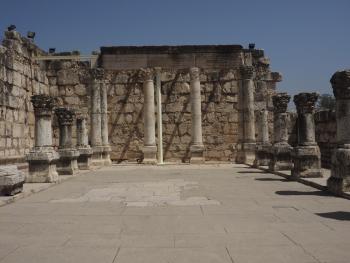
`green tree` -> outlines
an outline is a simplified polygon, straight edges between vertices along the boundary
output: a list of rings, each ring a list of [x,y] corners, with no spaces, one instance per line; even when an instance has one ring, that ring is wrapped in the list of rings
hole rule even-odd
[[[333,95],[329,94],[323,94],[321,95],[320,96],[317,104],[317,108],[320,110],[335,110],[335,99]]]

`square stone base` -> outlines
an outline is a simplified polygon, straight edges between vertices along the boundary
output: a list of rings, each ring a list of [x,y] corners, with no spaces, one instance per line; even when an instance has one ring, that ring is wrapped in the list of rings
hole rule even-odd
[[[143,159],[142,163],[147,164],[157,164],[157,146],[144,146],[143,149]]]
[[[288,144],[277,144],[279,143],[275,144],[271,147],[270,155],[269,170],[272,171],[292,170],[293,169],[293,165],[291,157],[291,153],[293,148]]]
[[[92,148],[93,152],[92,154],[91,161],[91,165],[96,166],[104,166],[105,162],[105,161],[103,157],[104,147],[102,146],[95,146],[93,147]]]
[[[109,146],[103,146],[104,148],[102,154],[102,158],[104,161],[104,165],[107,166],[111,165],[112,163],[111,159],[110,158],[111,147]]]
[[[296,146],[292,152],[292,158],[294,166],[292,170],[291,177],[295,179],[300,178],[313,178],[322,177],[320,154],[320,148],[316,145],[311,146]]]
[[[205,163],[204,150],[204,146],[202,145],[191,145],[190,148],[191,155],[190,159],[190,163],[193,164],[201,164]]]
[[[40,148],[32,150],[26,157],[26,161],[27,160],[29,164],[28,169],[28,174],[25,179],[25,183],[50,183],[58,181],[58,174],[56,168],[56,164],[59,158],[58,153],[52,149],[38,149]]]
[[[238,150],[236,159],[236,163],[240,163],[244,164],[253,165],[256,157],[255,155],[256,147],[256,143],[242,143],[241,146],[242,147]]]
[[[23,186],[25,178],[22,172],[18,170],[17,166],[15,165],[7,165],[5,166],[0,166],[0,195],[10,195],[10,196],[14,195],[23,191]]]
[[[331,175],[327,182],[328,190],[333,193],[336,194],[341,194],[341,193],[350,191],[350,149],[348,148],[337,148],[334,152],[332,156],[332,160]]]
[[[80,154],[77,160],[78,164],[78,168],[81,170],[86,170],[90,169],[91,163],[91,159],[93,151],[92,150],[90,147],[79,147],[78,150]]]
[[[265,144],[267,145],[257,145],[255,155],[255,159],[253,165],[253,167],[268,166],[270,161],[270,151],[271,145],[269,144]]]
[[[57,171],[59,175],[75,175],[78,171],[79,170],[78,166],[78,162],[77,160],[79,156],[80,155],[78,150],[72,149],[60,149],[58,152],[60,157],[57,163]]]

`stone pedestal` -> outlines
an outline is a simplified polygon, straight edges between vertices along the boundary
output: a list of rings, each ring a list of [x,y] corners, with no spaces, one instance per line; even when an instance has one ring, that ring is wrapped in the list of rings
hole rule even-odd
[[[35,117],[35,147],[25,156],[29,164],[29,172],[26,177],[25,181],[29,183],[49,183],[58,181],[58,174],[56,170],[56,166],[59,156],[52,146],[52,111],[54,104],[54,100],[49,96],[41,94],[42,95],[34,95],[30,98],[33,105]]]
[[[253,67],[249,66],[244,66],[240,68],[242,81],[241,88],[241,108],[243,116],[242,122],[243,130],[241,146],[237,154],[236,163],[243,163],[253,165],[255,158],[256,143],[255,132],[254,94],[254,83],[253,79],[254,75]]]
[[[144,143],[143,152],[144,156],[143,159],[143,163],[152,164],[157,164],[157,149],[155,137],[155,112],[154,89],[154,74],[152,70],[148,69],[143,72],[144,82],[143,81],[144,104],[143,110],[144,124]]]
[[[103,154],[104,150],[102,142],[102,132],[101,109],[101,87],[103,82],[104,72],[103,68],[95,68],[91,70],[92,81],[91,79],[91,127],[90,134],[91,146],[93,151],[92,160],[91,158],[92,165],[99,166],[104,166],[104,159]]]
[[[270,157],[269,168],[271,171],[290,170],[293,168],[293,164],[291,158],[292,147],[288,144],[288,123],[289,117],[287,111],[288,104],[290,100],[290,96],[285,93],[279,93],[274,96],[273,95],[274,117],[274,143],[271,148],[270,153]]]
[[[315,140],[315,126],[313,113],[314,113],[315,104],[318,98],[318,93],[300,93],[294,96],[294,102],[296,106],[298,114],[297,124],[298,146],[293,149],[292,156],[294,166],[291,175],[292,178],[296,179],[300,177],[322,177],[321,165],[320,150]]]
[[[78,164],[77,160],[79,156],[79,151],[74,148],[72,141],[72,127],[74,115],[75,115],[73,111],[67,108],[60,107],[55,109],[55,113],[56,113],[59,125],[59,132],[60,130],[59,139],[59,148],[58,152],[60,157],[57,166],[57,170],[60,175],[75,175],[78,171]]]
[[[190,153],[191,151],[190,163],[204,163],[205,161],[204,152],[204,148],[202,136],[202,126],[201,103],[201,90],[199,76],[199,69],[194,67],[190,69],[190,91],[191,113],[191,140]]]
[[[268,111],[264,108],[259,114],[257,122],[259,131],[258,134],[258,142],[256,146],[255,157],[254,163],[253,166],[255,167],[264,166],[268,166],[270,159],[270,149],[271,145],[269,142],[268,120]]]
[[[0,166],[0,195],[7,195],[11,196],[21,192],[23,191],[23,186],[25,178],[22,172],[17,169],[17,166],[13,165],[7,165],[5,166]]]
[[[344,192],[350,191],[350,69],[336,72],[332,77],[330,81],[332,85],[334,95],[336,99],[336,111],[337,133],[337,140],[338,146],[333,153],[332,157],[331,176],[327,182],[328,189],[335,194],[340,194]]]
[[[77,126],[76,124],[77,136],[77,150],[79,151],[78,164],[79,169],[83,170],[90,169],[91,161],[92,154],[93,152],[89,144],[88,143],[88,134],[86,126],[86,117],[82,115],[78,115],[76,120]]]

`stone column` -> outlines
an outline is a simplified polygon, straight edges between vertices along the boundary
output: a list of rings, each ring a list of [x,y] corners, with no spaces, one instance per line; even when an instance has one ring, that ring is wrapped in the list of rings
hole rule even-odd
[[[88,133],[86,125],[86,119],[87,119],[85,115],[79,114],[76,119],[77,142],[77,150],[79,151],[78,164],[79,169],[84,170],[89,169],[91,164],[91,157],[93,152],[88,142]]]
[[[92,81],[91,84],[91,126],[90,135],[91,144],[93,151],[92,159],[91,161],[93,165],[101,166],[104,165],[103,155],[104,149],[102,142],[101,113],[101,83],[103,82],[104,72],[103,68],[95,68],[91,70]]]
[[[200,70],[193,66],[190,70],[190,92],[191,114],[191,140],[190,153],[191,151],[190,163],[204,163],[205,161],[204,152],[204,148],[202,136],[202,125],[201,102],[201,89],[199,77]]]
[[[143,110],[144,126],[144,143],[143,152],[144,156],[143,163],[150,164],[157,164],[156,152],[157,154],[157,149],[155,137],[155,112],[154,89],[154,74],[153,70],[148,69],[143,72],[144,82],[143,81],[144,104]]]
[[[52,145],[52,110],[54,106],[54,102],[53,98],[47,95],[42,94],[40,95],[34,95],[30,98],[33,105],[35,117],[35,146],[29,153],[26,158],[29,163],[29,173],[26,178],[25,182],[36,183],[45,183],[58,181],[58,174],[56,170],[56,163],[59,159],[59,155],[54,149]]]
[[[269,138],[268,116],[268,110],[264,109],[259,112],[258,120],[257,118],[258,130],[258,141],[256,147],[256,154],[254,163],[254,167],[264,166],[268,166],[270,159],[270,148],[271,146]]]
[[[287,110],[288,104],[290,100],[290,96],[286,93],[279,93],[273,96],[274,116],[274,142],[270,152],[271,157],[269,164],[269,168],[271,171],[290,170],[294,167],[291,160],[291,154],[292,148],[288,142],[288,128],[289,116]]]
[[[78,165],[77,160],[79,156],[79,151],[74,148],[72,141],[72,127],[75,114],[74,114],[73,110],[67,109],[69,108],[60,107],[55,109],[56,114],[59,126],[59,148],[58,152],[60,156],[59,160],[57,164],[57,170],[60,175],[74,175],[78,170]]]
[[[297,122],[297,126],[298,146],[294,148],[292,154],[292,158],[294,166],[291,174],[292,178],[296,179],[300,177],[322,177],[321,164],[320,154],[320,150],[315,140],[315,133],[314,112],[315,104],[319,96],[317,93],[300,93],[294,96],[294,102],[296,106],[298,114]]]
[[[242,138],[241,147],[237,155],[237,163],[244,163],[252,165],[254,163],[255,157],[256,144],[255,131],[254,94],[254,83],[253,79],[254,73],[252,66],[244,66],[240,68],[242,81],[241,88],[241,103],[243,115],[243,134]]]
[[[327,184],[329,191],[340,195],[341,193],[350,191],[350,69],[336,72],[332,77],[330,81],[332,85],[334,95],[336,99],[336,112],[337,134],[337,147],[333,153],[332,157],[331,176],[328,180]]]
[[[109,144],[108,135],[108,112],[107,91],[107,86],[105,82],[101,82],[101,133],[103,149],[102,156],[105,165],[111,165],[111,161],[110,156],[111,148]]]

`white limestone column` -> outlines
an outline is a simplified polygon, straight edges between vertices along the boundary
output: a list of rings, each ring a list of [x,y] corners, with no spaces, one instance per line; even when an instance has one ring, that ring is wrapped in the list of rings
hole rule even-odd
[[[269,138],[268,121],[268,111],[265,109],[263,109],[260,114],[258,122],[259,124],[259,130],[260,142],[263,144],[269,144]]]
[[[77,141],[77,148],[80,154],[78,158],[78,165],[79,169],[84,170],[90,169],[91,161],[91,157],[93,152],[89,144],[88,139],[88,133],[86,125],[86,116],[81,114],[80,113],[77,117],[76,121]]]
[[[91,70],[92,81],[91,84],[91,126],[90,135],[92,150],[93,148],[92,164],[99,166],[104,165],[103,154],[103,150],[104,150],[102,142],[101,111],[101,84],[103,80],[104,72],[103,68],[95,68]]]
[[[101,100],[101,137],[103,148],[102,158],[104,159],[104,164],[106,165],[110,165],[111,163],[110,155],[111,149],[109,144],[108,135],[108,112],[107,91],[107,86],[104,80],[100,82]]]
[[[190,146],[191,154],[191,158],[190,163],[200,163],[204,162],[204,148],[202,134],[202,125],[201,102],[201,89],[199,75],[199,69],[193,66],[190,70],[190,92],[191,114],[192,125],[191,134],[191,148]]]
[[[143,71],[143,76],[144,78],[143,83],[144,105],[143,109],[144,127],[144,146],[143,150],[144,156],[143,163],[148,163],[153,164],[157,163],[156,152],[157,154],[157,149],[155,135],[155,109],[154,86],[154,73],[152,69],[148,69]]]

